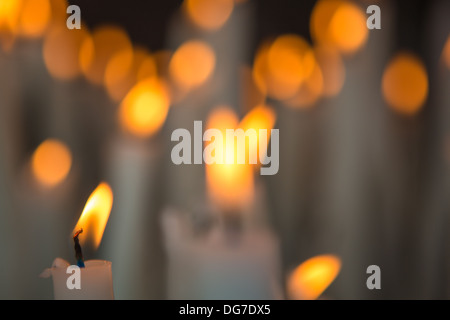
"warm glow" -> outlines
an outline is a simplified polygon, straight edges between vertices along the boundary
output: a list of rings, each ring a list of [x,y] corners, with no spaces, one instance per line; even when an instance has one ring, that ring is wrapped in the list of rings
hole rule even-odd
[[[119,119],[121,124],[124,129],[139,137],[147,137],[152,135],[160,129],[166,118],[170,103],[170,99],[166,85],[156,77],[139,82],[127,95],[120,106],[119,115]]]
[[[49,139],[45,141],[37,148],[32,157],[32,171],[37,180],[43,185],[48,187],[52,187],[58,184],[66,178],[70,170],[72,162],[72,156],[68,147],[60,141],[52,139]]]
[[[258,51],[255,58],[253,69],[253,78],[260,91],[274,98],[281,100],[285,100],[294,97],[301,87],[304,82],[309,79],[315,69],[317,63],[313,51],[304,39],[296,35],[291,34],[278,37],[273,43],[265,43]]]
[[[268,86],[269,94],[279,99],[286,99],[293,96],[303,82],[311,73],[314,67],[314,58],[307,42],[297,35],[286,35],[278,37],[271,46],[268,53],[267,59],[270,85]]]
[[[339,54],[336,50],[331,47],[324,46],[320,46],[315,49],[315,54],[319,65],[322,72],[323,82],[323,88],[322,95],[328,97],[332,97],[337,95],[341,90],[343,86],[345,79],[345,69],[344,64]]]
[[[313,9],[310,20],[310,27],[311,35],[315,42],[320,44],[324,44],[333,45],[333,42],[331,38],[331,34],[329,31],[329,26],[334,14],[340,6],[347,2],[343,0],[318,0]]]
[[[351,3],[346,3],[341,5],[334,14],[330,24],[331,37],[339,50],[344,53],[352,53],[356,51],[367,41],[368,33],[368,29],[366,25],[366,16],[360,8]]]
[[[92,193],[88,199],[80,217],[73,231],[73,235],[77,230],[83,229],[83,233],[79,237],[81,247],[82,246],[89,242],[96,249],[100,245],[105,228],[109,217],[113,202],[113,194],[110,186],[106,183],[102,182]]]
[[[234,4],[233,0],[185,0],[185,8],[188,16],[192,22],[201,28],[208,30],[216,30],[223,26],[229,18],[233,10]]]
[[[443,60],[448,69],[450,69],[450,35],[449,35],[446,42],[442,55]]]
[[[341,262],[339,258],[333,255],[322,255],[311,258],[304,262],[293,271],[288,280],[287,287],[288,293],[290,298],[296,300],[312,300],[317,299],[334,280],[340,271],[341,266]]]
[[[54,27],[47,35],[44,40],[43,51],[44,60],[47,68],[51,75],[57,78],[66,80],[74,78],[80,74],[81,70],[78,57],[83,41],[89,37],[89,35],[84,26],[79,30],[76,29],[72,30],[67,29],[65,25],[61,27]]]
[[[19,27],[20,33],[24,36],[32,38],[36,38],[42,36],[49,24],[51,16],[51,8],[49,0],[23,0],[23,4],[21,9],[21,13],[19,23]]]
[[[311,15],[310,28],[313,39],[318,43],[328,45],[334,47],[340,51],[347,54],[353,53],[363,46],[367,40],[368,34],[368,30],[366,24],[367,15],[356,5],[350,1],[340,0],[319,0],[316,4]]]
[[[257,155],[260,151],[259,143],[260,145],[259,132],[260,129],[267,129],[267,137],[266,144],[262,144],[261,148],[266,151],[270,140],[271,129],[274,127],[276,119],[276,115],[273,109],[266,105],[258,105],[249,112],[242,120],[239,125],[239,128],[241,128],[245,131],[248,129],[254,129],[257,133],[258,140],[248,139],[248,146],[246,143],[246,160],[247,162],[248,155],[252,152],[256,152]],[[258,155],[258,164],[257,169],[261,163]]]
[[[207,44],[198,40],[193,40],[185,43],[179,47],[173,55],[169,67],[169,72],[172,79],[176,84],[178,86],[186,90],[192,89],[200,86],[209,79],[213,72],[215,67],[215,54],[212,48]]]
[[[14,42],[17,31],[20,13],[20,11],[22,4],[22,0],[0,0],[0,42],[5,50],[10,50]]]
[[[82,45],[79,58],[82,70],[88,80],[95,84],[102,84],[105,79],[105,72],[109,62],[117,53],[121,52],[126,55],[128,53],[131,57],[132,53],[132,46],[129,37],[123,30],[118,27],[112,26],[102,26],[93,32],[92,37],[85,39]]]
[[[237,155],[235,143],[235,150],[228,150],[225,142],[226,133],[226,129],[235,129],[238,124],[238,119],[235,113],[230,109],[226,107],[218,107],[210,115],[207,122],[207,129],[212,128],[220,130],[223,136],[223,150],[217,149],[215,151],[216,157],[223,157],[229,160],[230,156],[234,153],[234,161],[229,161],[232,163],[216,164],[206,164],[206,173],[208,192],[211,199],[218,207],[225,211],[242,210],[252,201],[254,189],[254,180],[252,167],[247,164],[237,164],[236,159]],[[208,154],[205,154],[206,160]]]
[[[384,72],[382,80],[382,89],[383,95],[387,103],[395,110],[401,113],[410,115],[416,113],[423,105],[427,99],[428,91],[428,77],[425,67],[419,58],[409,53],[400,53],[391,60]]]
[[[311,74],[305,81],[299,89],[293,98],[286,101],[286,104],[291,107],[298,108],[312,107],[318,100],[321,96],[323,89],[323,77],[321,69],[316,63]]]

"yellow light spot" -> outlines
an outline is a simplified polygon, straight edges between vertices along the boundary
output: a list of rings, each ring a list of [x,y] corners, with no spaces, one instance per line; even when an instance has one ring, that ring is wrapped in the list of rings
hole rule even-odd
[[[223,26],[229,18],[233,10],[234,4],[233,0],[185,0],[185,7],[187,14],[191,21],[199,27],[208,30],[216,30]]]
[[[428,95],[428,77],[424,64],[415,56],[408,53],[400,53],[391,60],[384,72],[382,80],[382,89],[383,95],[387,103],[395,110],[401,113],[410,115],[415,113],[423,106]]]
[[[347,54],[355,52],[364,45],[368,37],[368,30],[366,24],[366,16],[360,8],[351,3],[343,3],[334,14],[329,26],[332,38],[334,43],[340,51]]]
[[[169,72],[172,79],[176,84],[178,86],[185,90],[189,90],[200,86],[209,79],[212,74],[215,67],[215,55],[213,50],[210,46],[203,42],[198,40],[193,40],[185,43],[177,49],[177,50],[173,55],[169,67]]]
[[[341,266],[341,262],[339,258],[333,255],[321,255],[311,258],[304,262],[293,271],[288,280],[287,288],[290,298],[296,300],[312,300],[317,299],[334,280],[340,271]]]
[[[316,2],[311,15],[310,24],[311,35],[315,42],[321,44],[334,45],[329,30],[330,23],[332,19],[334,14],[339,7],[346,2],[342,0],[320,0]]]
[[[155,78],[142,81],[135,86],[126,96],[120,107],[119,114],[119,119],[121,124],[124,129],[139,137],[147,137],[152,135],[160,129],[166,118],[170,104],[170,100],[166,85],[161,81]]]
[[[22,4],[22,0],[2,0],[0,3],[0,42],[4,50],[8,51],[11,49],[16,37],[18,30],[18,26],[19,20]]]
[[[60,141],[53,139],[49,139],[45,141],[37,148],[32,157],[32,170],[34,175],[40,183],[47,187],[51,187],[55,186],[64,180],[68,174],[70,170],[72,162],[72,158],[71,153],[68,147]]]
[[[257,140],[249,139],[248,144],[246,144],[246,161],[248,162],[251,153],[255,153],[257,156],[258,162],[254,169],[257,170],[261,164],[260,160],[259,155],[260,150],[267,150],[268,144],[270,140],[271,132],[275,124],[276,119],[276,115],[274,110],[270,106],[261,104],[255,107],[251,110],[248,113],[242,120],[239,125],[239,128],[241,128],[245,131],[249,129],[254,129],[257,134]],[[265,129],[267,133],[266,139],[266,143],[262,143],[260,140],[260,129]]]
[[[19,26],[20,34],[26,37],[35,38],[42,36],[46,30],[49,24],[51,16],[51,9],[49,0],[24,0],[23,5],[21,9],[21,13],[19,22]]]
[[[74,78],[80,74],[81,70],[78,58],[82,43],[89,37],[89,35],[85,27],[79,30],[69,30],[64,26],[62,27],[54,27],[49,31],[44,40],[43,51],[44,60],[47,68],[51,75],[57,78],[66,80]]]
[[[74,235],[78,230],[83,229],[83,233],[79,237],[80,245],[83,246],[88,242],[92,243],[93,247],[96,248],[100,245],[107,222],[109,217],[113,202],[113,194],[110,186],[103,181],[92,193],[88,199],[80,217],[73,231]]]
[[[252,201],[254,189],[254,179],[252,167],[247,164],[237,164],[237,143],[232,150],[230,144],[226,145],[226,129],[235,129],[238,124],[238,119],[235,113],[229,107],[223,106],[217,108],[209,115],[207,123],[207,128],[213,128],[221,131],[223,139],[223,149],[216,148],[214,152],[216,157],[224,160],[223,164],[213,163],[215,164],[206,164],[206,177],[208,189],[208,193],[212,201],[220,208],[225,211],[242,210]],[[208,159],[209,155],[205,153],[205,161],[209,161]],[[234,162],[232,158],[234,153]]]
[[[268,86],[269,94],[278,99],[286,99],[292,97],[299,88],[302,83],[311,73],[314,67],[314,61],[311,60],[311,56],[308,56],[309,46],[305,40],[296,35],[285,35],[277,38],[271,46],[268,53],[267,59],[270,85]]]
[[[366,15],[358,6],[351,2],[344,0],[319,0],[314,7],[311,17],[310,23],[311,35],[315,42],[321,45],[327,45],[333,47],[346,54],[350,54],[355,52],[359,49],[366,43],[368,35],[368,30],[366,24]]]
[[[82,70],[87,79],[93,83],[98,85],[102,84],[105,78],[105,72],[110,59],[120,52],[132,52],[132,46],[128,35],[120,28],[113,26],[102,26],[94,31],[91,38],[85,39],[82,45],[79,58]]]

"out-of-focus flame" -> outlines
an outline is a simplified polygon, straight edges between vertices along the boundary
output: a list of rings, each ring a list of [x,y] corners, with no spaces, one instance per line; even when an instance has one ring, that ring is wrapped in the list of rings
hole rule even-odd
[[[336,49],[329,46],[321,45],[314,49],[317,61],[320,66],[322,72],[323,80],[323,88],[322,95],[326,97],[332,97],[337,95],[341,90],[343,86],[345,79],[345,67],[342,59]]]
[[[23,0],[19,21],[19,30],[20,34],[26,37],[35,38],[41,37],[44,33],[49,25],[51,17],[51,6],[49,0]]]
[[[84,40],[80,52],[80,56],[79,56],[81,68],[88,80],[95,84],[101,85],[105,79],[105,72],[109,62],[117,53],[122,52],[124,56],[130,57],[126,63],[131,63],[132,51],[132,46],[129,37],[121,28],[114,26],[102,26],[92,32],[92,36]]]
[[[43,185],[49,187],[55,186],[64,180],[67,176],[70,170],[72,162],[72,157],[69,148],[63,143],[54,139],[48,139],[41,143],[32,156],[32,171],[37,180]]]
[[[249,129],[254,129],[257,134],[257,139],[248,139],[248,144],[246,144],[246,162],[250,155],[250,154],[254,153],[259,156],[257,158],[258,162],[256,168],[257,170],[261,163],[260,160],[259,155],[260,149],[267,150],[268,145],[270,140],[271,129],[274,127],[276,119],[276,115],[273,109],[266,105],[258,105],[251,110],[242,120],[239,125],[239,128],[241,128],[245,131]],[[261,129],[265,129],[267,133],[266,143],[261,143],[259,135]]]
[[[77,77],[81,72],[81,68],[79,62],[79,55],[82,43],[90,36],[84,25],[81,29],[68,30],[65,26],[56,26],[49,31],[44,40],[43,51],[44,60],[47,68],[51,75],[59,79],[68,80]]]
[[[290,298],[296,300],[312,300],[317,299],[334,280],[339,273],[341,266],[341,260],[337,257],[333,255],[321,255],[309,259],[301,264],[293,271],[288,280],[287,287],[288,293]]]
[[[311,77],[316,68],[317,63],[312,49],[306,41],[297,35],[291,34],[279,36],[273,43],[264,43],[258,51],[254,61],[253,72],[254,79],[260,91],[274,98],[281,100],[285,100],[293,98],[300,89],[303,84]]]
[[[186,91],[200,86],[208,80],[214,71],[216,60],[214,50],[207,44],[199,40],[191,40],[180,46],[172,56],[169,67],[169,74],[176,85]]]
[[[311,15],[310,28],[313,39],[320,44],[325,44],[334,47],[343,53],[348,54],[354,53],[364,45],[368,37],[368,30],[366,24],[366,17],[363,11],[355,4],[349,1],[343,0],[319,0],[316,4]]]
[[[80,217],[73,231],[74,235],[78,230],[83,229],[83,234],[79,237],[80,243],[83,247],[89,241],[95,249],[100,245],[105,228],[109,217],[113,202],[113,194],[110,187],[107,183],[103,182],[98,185],[98,186],[92,193],[88,199]]]
[[[110,60],[106,69],[105,76],[105,83],[109,96],[115,101],[121,101],[136,83],[146,78],[156,77],[157,73],[156,68],[156,64],[153,57],[148,53],[146,49],[140,48],[136,48],[133,53],[126,50],[118,53]]]
[[[442,57],[443,60],[448,69],[450,69],[450,34],[447,39],[446,43],[443,50]]]
[[[409,115],[414,114],[422,107],[426,100],[428,95],[428,79],[427,72],[424,65],[420,59],[411,53],[404,52],[396,55],[389,63],[384,72],[382,80],[382,93],[388,105],[398,112]]]
[[[222,132],[223,139],[222,143],[223,149],[215,149],[215,158],[224,159],[223,164],[206,164],[206,177],[209,196],[214,203],[224,211],[242,210],[252,201],[254,190],[254,180],[252,167],[248,164],[237,164],[237,147],[236,142],[234,151],[227,148],[226,141],[226,129],[236,129],[238,124],[238,119],[235,113],[229,107],[218,107],[208,116],[207,128],[217,129]],[[209,155],[205,152],[205,160],[207,163]]]
[[[185,10],[188,16],[193,23],[199,27],[206,30],[216,30],[223,26],[229,18],[233,10],[234,4],[233,0],[185,0],[184,4]]]
[[[346,53],[353,53],[363,46],[367,40],[368,36],[368,29],[366,25],[366,16],[360,8],[353,3],[347,2],[342,5],[336,10],[330,23],[330,30],[333,41],[341,52]]]
[[[147,137],[152,135],[160,129],[166,118],[170,103],[170,99],[167,87],[163,81],[157,78],[151,78],[142,81],[135,85],[131,91],[127,95],[121,104],[119,112],[119,119],[122,126],[125,130],[139,137]]]
[[[19,20],[22,4],[22,0],[2,0],[0,3],[0,42],[5,50],[10,50],[13,44],[18,31],[18,26]]]

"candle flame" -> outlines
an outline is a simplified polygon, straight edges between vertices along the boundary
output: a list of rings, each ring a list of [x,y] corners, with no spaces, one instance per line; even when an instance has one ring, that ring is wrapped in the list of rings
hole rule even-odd
[[[341,260],[337,257],[333,255],[321,255],[309,259],[302,263],[293,271],[288,280],[288,293],[292,299],[307,300],[316,300],[334,280],[340,271],[341,265]]]
[[[92,193],[88,199],[81,215],[73,231],[73,235],[80,230],[83,230],[83,236],[80,237],[80,244],[83,245],[89,241],[96,249],[100,244],[111,210],[113,201],[113,195],[110,186],[103,181]]]

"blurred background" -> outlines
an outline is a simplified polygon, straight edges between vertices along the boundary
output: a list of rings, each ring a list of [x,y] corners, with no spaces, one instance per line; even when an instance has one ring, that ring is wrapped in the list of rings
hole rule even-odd
[[[450,5],[449,1],[247,0],[90,1],[86,0],[0,0],[0,299],[53,299],[52,280],[38,277],[58,256],[76,264],[72,234],[82,211],[110,212],[95,205],[85,205],[89,197],[102,181],[111,186],[113,206],[105,228],[97,217],[90,218],[80,239],[85,259],[111,260],[115,298],[119,299],[450,299],[449,199],[450,163]],[[173,130],[183,127],[191,132],[192,156],[203,145],[195,143],[194,120],[203,121],[203,128],[279,129],[279,171],[276,175],[260,176],[261,163],[250,165],[173,164],[171,151],[178,142],[171,139]],[[369,290],[366,285],[369,265],[380,266],[381,290]],[[366,8],[371,5],[379,5],[381,29],[368,30]],[[77,5],[81,10],[81,29],[67,29],[68,5]],[[259,148],[250,143],[246,150]]]

